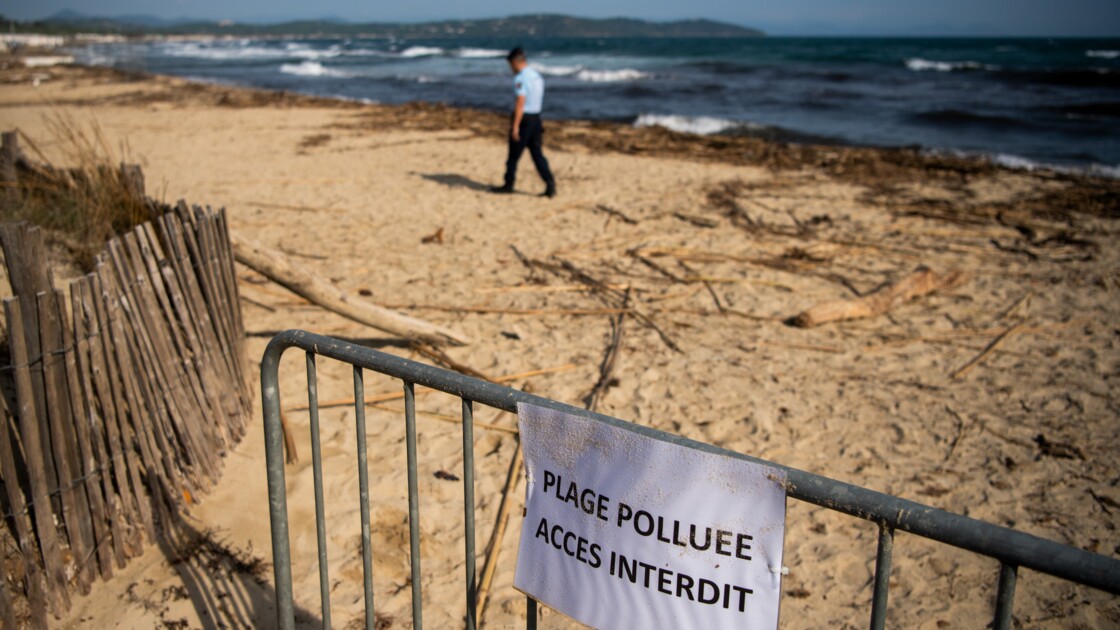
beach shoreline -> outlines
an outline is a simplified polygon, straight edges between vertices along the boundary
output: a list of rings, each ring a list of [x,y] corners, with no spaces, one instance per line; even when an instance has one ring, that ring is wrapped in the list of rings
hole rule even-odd
[[[747,137],[695,136],[618,124],[549,120],[545,143],[561,191],[555,200],[529,196],[544,187],[523,163],[517,195],[490,195],[485,188],[500,179],[505,156],[503,114],[428,104],[372,105],[80,67],[9,68],[0,72],[0,124],[18,128],[50,162],[65,166],[67,147],[52,132],[52,119],[97,126],[112,151],[144,168],[150,196],[227,208],[231,229],[278,250],[346,291],[461,331],[475,343],[446,351],[451,358],[494,377],[575,365],[512,384],[578,406],[595,383],[613,329],[608,306],[570,276],[524,265],[513,248],[533,262],[568,263],[610,286],[629,288],[633,302],[682,352],[636,318],[626,321],[613,378],[601,391],[602,413],[1115,557],[1120,475],[1120,251],[1120,181],[1098,177],[1009,169],[974,159],[924,155],[917,150],[787,145]],[[110,582],[99,583],[58,626],[158,627],[162,624],[268,626],[272,621],[271,575],[223,577],[202,559],[172,556],[153,546]],[[791,500],[788,509],[782,628],[862,627],[866,622],[877,535],[875,525]],[[436,417],[458,414],[458,401],[427,396],[419,399],[421,520],[426,621],[434,627],[456,627],[462,618],[462,485],[438,473],[461,471],[459,428]],[[911,628],[970,627],[990,615],[999,563],[900,534],[895,546],[889,624]],[[377,608],[391,628],[409,625],[408,528],[399,404],[368,408]],[[362,600],[352,408],[321,413],[334,616],[339,627],[361,618]],[[223,481],[192,510],[191,523],[234,554],[271,562],[259,410],[244,441],[226,457]],[[238,267],[252,374],[272,332],[294,327],[363,341],[388,352],[428,361],[380,333],[316,308],[245,267]],[[1023,627],[1114,627],[1120,623],[1119,598],[1023,571],[1014,613]],[[319,610],[308,417],[292,409],[301,463],[288,468],[295,589],[302,625],[313,626]],[[970,273],[962,285],[899,305],[885,315],[803,329],[785,323],[814,304],[868,294],[922,266]],[[479,409],[476,419],[497,428],[476,430],[479,552],[493,528],[514,445],[512,415]],[[487,628],[518,627],[525,599],[512,588],[517,536],[506,534],[486,618]],[[304,399],[304,360],[293,353],[280,364],[284,405]],[[324,400],[353,394],[351,371],[322,362],[318,391]],[[400,385],[369,375],[367,393],[395,392]],[[540,628],[569,628],[574,624],[546,610]],[[520,527],[520,484],[509,529]]]
[[[873,146],[839,142],[835,143],[787,142],[739,134],[701,134],[678,131],[657,125],[637,126],[621,122],[549,118],[550,140],[560,149],[572,144],[590,151],[611,151],[632,155],[690,159],[784,170],[801,165],[822,169],[833,176],[850,178],[868,184],[867,177],[893,178],[920,173],[932,176],[945,173],[982,175],[996,171],[1030,174],[1072,182],[1100,183],[1113,190],[1120,190],[1120,179],[1084,168],[1045,165],[1014,166],[1001,163],[993,156],[911,146]],[[166,87],[161,96],[149,93],[132,102],[129,95],[95,101],[69,101],[74,105],[193,102],[235,107],[277,106],[286,107],[364,108],[371,111],[372,125],[402,124],[408,128],[431,131],[466,127],[482,137],[502,136],[507,113],[416,100],[401,105],[364,102],[360,100],[250,87],[93,65],[72,64],[54,69],[56,73],[80,72],[87,80],[150,81]],[[19,62],[14,55],[8,63]]]

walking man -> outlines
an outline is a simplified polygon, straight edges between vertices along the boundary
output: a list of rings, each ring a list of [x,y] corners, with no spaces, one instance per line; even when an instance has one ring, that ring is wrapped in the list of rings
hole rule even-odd
[[[544,90],[544,81],[539,72],[528,65],[526,55],[522,48],[516,47],[506,57],[514,76],[515,107],[512,114],[504,185],[500,187],[491,187],[491,192],[502,194],[513,193],[518,162],[524,150],[528,148],[538,173],[547,186],[542,195],[551,198],[556,195],[556,185],[547,160],[542,151],[543,126],[541,118]]]

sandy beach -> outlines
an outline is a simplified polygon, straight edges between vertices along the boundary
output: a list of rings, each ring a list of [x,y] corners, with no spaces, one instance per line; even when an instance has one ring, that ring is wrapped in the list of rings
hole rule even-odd
[[[510,384],[580,407],[596,380],[612,328],[605,304],[571,277],[524,265],[521,259],[570,264],[623,291],[650,323],[628,317],[611,384],[598,406],[606,414],[1120,559],[1120,255],[1120,181],[995,167],[972,159],[924,156],[914,151],[781,145],[751,138],[701,137],[601,123],[547,121],[545,143],[560,193],[548,200],[528,158],[522,162],[517,195],[491,195],[485,188],[500,181],[505,158],[502,115],[421,104],[387,107],[188,83],[177,79],[62,66],[2,71],[0,128],[19,128],[51,162],[66,165],[65,147],[51,131],[59,119],[98,127],[120,159],[143,165],[149,196],[227,208],[233,230],[280,251],[354,295],[464,332],[474,343],[445,351],[452,359],[494,377],[557,368]],[[58,627],[147,628],[270,627],[274,619],[270,540],[260,410],[244,441],[226,458],[224,479],[188,519],[210,541],[187,552],[153,547],[110,582],[97,584]],[[781,628],[864,628],[868,614],[878,529],[871,523],[791,500],[788,509]],[[462,474],[458,400],[433,394],[418,396],[424,611],[429,628],[462,626],[462,482],[437,473]],[[896,537],[888,628],[976,628],[990,620],[999,563],[901,533]],[[398,400],[367,409],[376,600],[383,628],[411,627],[404,424]],[[359,627],[363,614],[353,408],[337,407],[321,412],[330,553],[332,618],[337,627]],[[270,336],[291,327],[356,340],[381,350],[427,361],[397,340],[316,307],[247,268],[238,268],[253,373]],[[1023,570],[1015,600],[1017,628],[1114,628],[1120,626],[1120,598]],[[301,463],[287,467],[295,592],[301,623],[318,624],[319,595],[307,413],[292,409]],[[802,329],[787,321],[815,303],[864,295],[921,267],[968,272],[968,280],[875,317]],[[482,554],[495,521],[515,440],[516,417],[479,408],[476,435],[478,549]],[[512,584],[524,484],[520,484],[484,621],[485,628],[522,628],[525,603]],[[284,407],[306,403],[304,356],[290,351],[280,369]],[[324,401],[353,395],[350,368],[320,360],[319,395]],[[366,377],[367,394],[397,391],[400,384],[373,374]],[[545,609],[540,628],[578,627]]]

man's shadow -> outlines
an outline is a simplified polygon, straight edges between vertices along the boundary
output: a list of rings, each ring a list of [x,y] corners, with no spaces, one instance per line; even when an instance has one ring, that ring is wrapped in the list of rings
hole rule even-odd
[[[435,182],[453,188],[464,188],[481,192],[488,192],[491,185],[475,181],[462,175],[446,173],[414,173],[413,174],[429,181]]]

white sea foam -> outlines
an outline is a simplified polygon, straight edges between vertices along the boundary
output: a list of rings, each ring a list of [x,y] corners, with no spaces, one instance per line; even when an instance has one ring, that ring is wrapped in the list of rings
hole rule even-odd
[[[348,78],[353,76],[352,74],[335,69],[323,66],[320,62],[314,61],[304,61],[298,64],[282,64],[279,70],[283,73],[298,76],[317,77]]]
[[[944,72],[948,72],[964,70],[994,70],[999,67],[979,63],[974,61],[954,62],[950,62],[922,59],[924,58],[910,58],[905,61],[905,65],[912,71],[919,72],[929,71]]]
[[[477,48],[463,47],[454,52],[456,56],[462,58],[500,58],[506,55],[505,51],[493,49]]]
[[[342,53],[341,47],[334,45],[326,49],[319,50],[310,48],[305,46],[301,48],[288,48],[289,56],[297,58],[313,60],[318,59],[332,58],[340,56]]]
[[[695,117],[671,115],[641,114],[634,123],[634,127],[659,126],[673,131],[703,135],[712,135],[743,127],[743,123],[711,117]]]
[[[531,66],[543,75],[550,76],[571,76],[583,70],[583,66],[572,66],[548,65],[533,63]]]
[[[1088,173],[1114,179],[1120,179],[1120,165],[1112,166],[1095,164],[1088,167]]]
[[[167,56],[176,57],[218,60],[265,59],[287,58],[293,55],[287,50],[283,49],[249,45],[243,41],[239,41],[236,47],[225,45],[200,42],[179,42],[163,45],[163,51]]]
[[[1115,59],[1120,58],[1120,50],[1087,50],[1085,53],[1086,57],[1108,59]]]
[[[590,70],[585,69],[577,71],[575,76],[578,80],[599,83],[632,81],[650,77],[648,73],[633,69],[607,70]]]
[[[440,55],[445,51],[441,48],[435,47],[415,46],[407,48],[399,53],[399,57],[411,58]]]
[[[1033,171],[1041,165],[1034,161],[1024,157],[1012,154],[999,153],[992,156],[991,160],[994,164],[1008,168],[1019,170]]]
[[[1000,153],[990,156],[991,161],[995,164],[1006,168],[1018,170],[1033,171],[1037,169],[1046,169],[1061,173],[1098,176],[1113,179],[1120,179],[1120,165],[1111,166],[1102,164],[1091,164],[1087,166],[1071,166],[1042,163],[1017,155]]]

